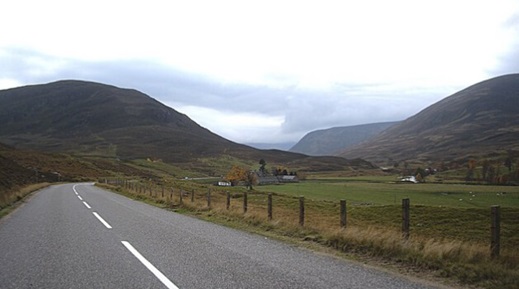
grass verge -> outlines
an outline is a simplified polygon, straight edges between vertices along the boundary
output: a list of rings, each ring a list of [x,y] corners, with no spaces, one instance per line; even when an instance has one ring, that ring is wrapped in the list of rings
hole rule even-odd
[[[8,191],[0,192],[0,218],[4,217],[15,209],[23,202],[24,198],[33,192],[41,189],[50,185],[49,183],[39,183],[37,184],[32,184]]]

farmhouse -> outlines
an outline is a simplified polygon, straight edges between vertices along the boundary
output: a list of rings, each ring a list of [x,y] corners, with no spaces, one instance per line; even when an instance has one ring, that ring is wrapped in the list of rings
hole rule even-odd
[[[266,176],[258,173],[257,174],[258,185],[270,185],[274,184],[291,183],[295,183],[299,182],[298,176],[294,175],[280,175],[276,176],[270,175]]]
[[[414,176],[404,176],[400,178],[400,182],[406,182],[415,183],[419,183],[416,179],[416,177]]]
[[[225,181],[220,181],[216,184],[219,186],[230,186],[232,185],[231,182]]]

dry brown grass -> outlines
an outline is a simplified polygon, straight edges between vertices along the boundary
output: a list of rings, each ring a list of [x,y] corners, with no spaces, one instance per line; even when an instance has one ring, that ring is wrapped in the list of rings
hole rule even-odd
[[[14,188],[8,191],[0,192],[0,217],[2,217],[9,213],[15,206],[16,208],[17,203],[24,199],[26,196],[33,192],[48,186],[51,185],[48,183],[40,183],[36,184],[32,184],[24,186]]]

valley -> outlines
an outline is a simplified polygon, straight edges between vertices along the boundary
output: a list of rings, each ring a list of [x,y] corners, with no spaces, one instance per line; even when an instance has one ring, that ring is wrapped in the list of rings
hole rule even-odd
[[[306,153],[270,149],[262,150],[227,140],[199,125],[183,114],[138,91],[92,82],[69,80],[0,91],[0,181],[0,211],[9,212],[25,200],[25,196],[44,186],[61,183],[92,182],[118,193],[159,207],[320,250],[381,263],[433,276],[441,281],[486,288],[516,288],[518,263],[519,154],[518,139],[519,75],[513,74],[484,81],[452,95],[401,122],[376,125],[373,132],[354,145],[345,146],[344,140],[354,130],[366,131],[368,126],[321,131],[307,148],[329,145],[324,152]],[[501,257],[492,259],[489,252],[490,208],[498,204],[502,210]],[[411,199],[411,239],[402,241],[402,199]],[[258,178],[272,178],[277,174],[297,176],[297,182],[275,185],[259,185]],[[338,216],[340,199],[347,201],[348,227],[340,229]],[[227,181],[233,168],[239,173],[232,188],[215,186],[218,181]],[[301,198],[304,197],[306,218],[302,226],[298,214]],[[269,193],[275,202],[272,220],[267,215]],[[407,177],[413,177],[416,183],[401,183]]]

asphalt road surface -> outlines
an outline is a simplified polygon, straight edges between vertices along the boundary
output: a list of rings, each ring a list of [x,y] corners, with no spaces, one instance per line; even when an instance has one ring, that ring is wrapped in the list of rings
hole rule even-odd
[[[0,288],[360,288],[410,288],[423,289],[432,287],[355,263],[316,253],[255,235],[235,230],[157,208],[101,189],[87,183],[52,186],[38,192],[25,204],[8,216],[0,220]]]

